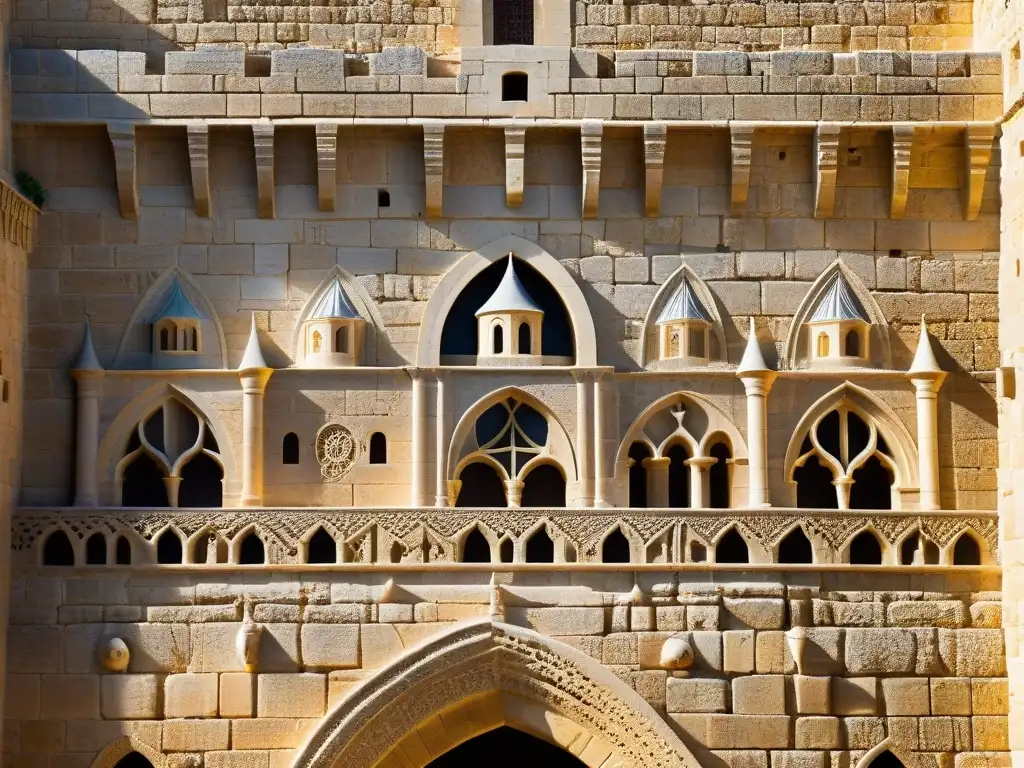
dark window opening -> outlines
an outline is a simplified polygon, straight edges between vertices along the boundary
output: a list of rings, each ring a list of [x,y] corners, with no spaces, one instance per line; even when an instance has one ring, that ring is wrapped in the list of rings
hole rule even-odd
[[[939,550],[935,543],[918,532],[906,538],[902,543],[900,549],[900,563],[904,565],[913,565],[915,556],[918,549],[922,549],[922,562],[927,565],[938,564],[939,560]]]
[[[953,565],[981,565],[981,554],[979,546],[976,540],[969,533],[963,533],[957,540],[954,547],[953,560]]]
[[[505,768],[509,766],[530,765],[546,768],[584,768],[584,764],[572,754],[539,738],[514,729],[508,726],[501,726],[464,742],[427,764],[426,768],[477,768],[482,765],[494,768]]]
[[[606,537],[602,545],[602,556],[601,561],[604,563],[627,563],[631,562],[631,554],[629,541],[626,536],[622,533],[621,529],[617,527]]]
[[[860,357],[860,338],[858,332],[855,330],[850,330],[845,337],[844,352],[845,356],[852,357]]]
[[[142,755],[135,751],[131,751],[123,757],[115,764],[114,768],[153,768],[152,763]]]
[[[338,329],[335,335],[336,352],[343,354],[349,354],[349,331],[348,327],[343,327]]]
[[[635,442],[630,446],[628,454],[629,460],[629,506],[633,508],[644,508],[648,507],[647,486],[647,471],[642,462],[651,456],[650,450],[645,443]]]
[[[710,497],[708,501],[711,508],[729,508],[731,504],[731,491],[730,470],[731,452],[727,444],[720,442],[711,447],[709,455],[717,460],[709,469]]]
[[[2,385],[2,401],[5,403],[9,401],[9,384],[7,380],[3,380]]]
[[[265,563],[265,549],[263,541],[255,532],[251,532],[245,537],[241,543],[239,555],[239,563],[242,565],[261,565]]]
[[[558,468],[550,464],[540,464],[530,471],[525,478],[521,499],[521,507],[531,507],[564,508],[566,504],[566,482]]]
[[[125,536],[119,536],[116,542],[115,555],[117,565],[131,565],[132,561],[132,551],[131,544]]]
[[[797,485],[797,506],[801,508],[818,509],[838,509],[838,500],[831,470],[820,463],[819,458],[815,455],[811,455],[803,465],[794,471],[793,478]]]
[[[865,530],[856,536],[850,544],[850,563],[854,565],[880,565],[882,561],[881,545],[877,537],[869,531]]]
[[[493,0],[493,45],[533,45],[533,18],[534,10],[532,0]]]
[[[540,527],[527,541],[525,550],[526,562],[531,563],[554,563],[554,543],[544,527]]]
[[[195,456],[182,468],[178,502],[179,507],[202,507],[216,508],[222,506],[223,496],[223,470],[214,459],[206,454],[200,453]]]
[[[813,564],[813,552],[812,545],[801,526],[797,526],[779,543],[778,562],[784,564]]]
[[[889,750],[885,750],[875,757],[870,764],[869,768],[905,768],[904,764]]]
[[[887,510],[891,509],[892,499],[891,489],[893,478],[890,472],[882,463],[877,455],[873,455],[853,473],[853,483],[850,493],[850,509],[868,509]]]
[[[50,534],[44,543],[43,552],[43,565],[50,566],[74,566],[75,562],[74,549],[66,533],[62,530],[57,530]]]
[[[158,564],[181,564],[183,561],[183,549],[182,542],[178,535],[172,530],[167,529],[157,538],[157,560]]]
[[[228,550],[227,541],[211,532],[200,537],[196,542],[193,552],[192,562],[196,564],[215,563],[226,563],[228,560]]]
[[[690,504],[690,468],[684,464],[690,457],[688,452],[682,444],[676,444],[670,448],[667,455],[670,461],[668,476],[669,489],[668,498],[669,508],[688,508]]]
[[[86,541],[86,565],[106,565],[107,561],[107,543],[105,537],[100,533],[95,533]]]
[[[504,484],[495,468],[482,462],[475,462],[466,466],[460,474],[459,478],[461,485],[456,502],[456,507],[479,507],[502,508],[507,506]]]
[[[514,559],[514,545],[512,540],[508,538],[501,541],[500,548],[499,547],[500,561],[503,563],[511,563]]]
[[[377,201],[378,207],[383,208],[390,207],[391,203],[390,192],[384,189],[379,189],[377,193]]]
[[[147,454],[138,454],[124,471],[122,482],[122,495],[121,504],[125,507],[169,507],[163,473],[154,461]]]
[[[400,563],[406,553],[407,549],[400,541],[394,541],[390,549],[389,558],[391,563]]]
[[[338,562],[337,553],[337,545],[335,539],[325,530],[321,526],[313,535],[310,539],[307,546],[307,562],[311,564],[332,564]]]
[[[527,355],[531,354],[531,330],[529,324],[526,322],[521,322],[518,329],[518,354]]]
[[[300,464],[300,453],[299,440],[297,434],[293,432],[289,432],[284,437],[282,441],[282,464],[295,465]]]
[[[733,527],[719,540],[716,546],[716,563],[736,564],[749,563],[749,553],[747,545],[741,534]]]
[[[492,354],[497,355],[502,354],[504,346],[503,341],[503,329],[501,325],[495,325],[493,329],[492,344]]]
[[[524,73],[507,73],[502,76],[502,102],[523,101],[528,101],[528,75]]]
[[[467,536],[463,544],[462,562],[469,563],[491,563],[491,558],[490,545],[483,533],[478,528],[474,528]]]
[[[690,542],[690,562],[706,562],[707,558],[707,549],[701,542],[694,540]]]
[[[369,447],[369,464],[387,464],[387,440],[385,435],[380,432],[376,432],[371,435]]]

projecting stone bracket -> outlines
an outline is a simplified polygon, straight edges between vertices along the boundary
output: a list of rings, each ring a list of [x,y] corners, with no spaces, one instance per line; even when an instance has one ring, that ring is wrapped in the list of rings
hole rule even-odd
[[[257,193],[258,213],[260,218],[275,218],[274,146],[274,123],[257,123],[252,125],[254,144],[257,181]]]
[[[519,207],[523,204],[525,164],[525,139],[526,129],[522,127],[505,127],[504,131],[505,139],[505,172],[506,206],[511,207]]]
[[[444,134],[445,127],[443,123],[437,122],[425,122],[423,126],[423,144],[425,179],[425,217],[430,218],[438,218],[442,216],[443,194]]]
[[[597,218],[598,213],[600,184],[603,125],[602,121],[596,120],[584,120],[581,127],[582,161],[583,180],[582,185],[582,218]]]
[[[138,198],[135,127],[133,123],[111,122],[106,125],[114,153],[116,179],[120,209],[123,217],[127,219],[137,219],[139,204]]]
[[[755,129],[753,125],[741,123],[735,123],[730,126],[731,140],[731,213],[733,217],[744,217],[749,190],[750,178],[750,168],[752,152],[752,142]]]
[[[334,123],[317,123],[316,130],[317,172],[318,194],[318,206],[321,211],[334,211],[336,206],[337,164],[337,142],[338,126]]]
[[[915,129],[913,125],[892,125],[892,169],[890,218],[902,218],[905,213],[909,187],[911,160],[915,135]]]
[[[988,168],[991,158],[996,131],[995,125],[967,125],[964,132],[965,182],[963,191],[964,211],[965,220],[975,221],[979,215]]]
[[[832,124],[820,124],[815,132],[815,218],[828,218],[833,217],[838,167],[838,153],[840,126]]]
[[[649,123],[644,125],[645,195],[645,215],[649,217],[656,217],[660,215],[660,210],[663,179],[664,161],[667,133],[667,127],[665,123]]]
[[[209,171],[209,130],[207,125],[203,123],[189,123],[186,129],[191,175],[193,188],[195,209],[197,216],[204,217],[211,217],[211,201]]]

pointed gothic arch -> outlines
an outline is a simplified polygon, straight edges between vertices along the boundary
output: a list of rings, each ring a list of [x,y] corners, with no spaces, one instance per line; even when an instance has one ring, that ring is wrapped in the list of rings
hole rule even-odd
[[[291,353],[292,361],[297,365],[301,365],[303,357],[303,325],[324,295],[332,286],[335,280],[339,281],[342,288],[353,307],[366,322],[365,327],[361,365],[372,366],[377,364],[377,356],[378,336],[382,336],[384,321],[378,306],[359,281],[350,273],[341,267],[336,265],[331,269],[313,292],[308,297],[294,323]],[[328,339],[325,343],[330,345],[332,340]]]
[[[684,280],[689,282],[691,289],[711,318],[711,326],[709,331],[711,345],[706,354],[712,362],[729,363],[730,359],[722,318],[715,295],[690,266],[684,264],[677,269],[659,288],[647,311],[641,328],[639,348],[639,364],[641,368],[648,368],[658,362],[657,347],[658,331],[655,323]]]
[[[644,699],[600,663],[577,650],[530,629],[484,620],[458,626],[399,657],[339,702],[296,754],[293,768],[330,768],[334,765],[359,768],[396,763],[420,767],[472,737],[506,724],[579,754],[586,748],[588,755],[624,768],[658,767],[699,768],[699,763],[666,723]],[[443,738],[420,738],[420,733],[444,734]],[[439,719],[449,727],[428,730]]]
[[[92,762],[90,768],[113,768],[123,759],[133,753],[137,753],[147,760],[155,768],[164,768],[167,764],[167,757],[157,748],[144,742],[135,736],[124,735],[111,742],[98,753]]]
[[[836,274],[840,273],[867,315],[870,325],[868,332],[870,337],[867,347],[870,351],[869,364],[875,367],[892,367],[892,357],[888,321],[870,291],[857,274],[839,259],[835,259],[811,285],[793,317],[781,359],[786,368],[791,370],[805,367],[811,356],[808,346],[807,324]]]
[[[515,235],[506,235],[476,250],[465,254],[441,279],[428,300],[418,338],[416,360],[417,366],[438,366],[441,359],[441,338],[445,320],[457,298],[474,277],[493,263],[506,258],[511,253],[537,271],[560,296],[569,317],[574,343],[575,365],[592,366],[597,364],[597,350],[596,333],[591,311],[579,286],[558,260],[538,245]]]

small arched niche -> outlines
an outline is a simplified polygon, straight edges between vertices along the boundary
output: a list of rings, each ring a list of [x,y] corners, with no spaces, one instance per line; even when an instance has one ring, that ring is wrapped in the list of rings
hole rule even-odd
[[[293,358],[298,368],[337,368],[376,364],[378,356],[377,345],[383,323],[378,307],[363,287],[351,274],[336,265],[310,295],[296,320],[293,342]]]
[[[671,370],[727,364],[729,360],[723,324],[716,300],[709,288],[689,266],[684,265],[669,277],[656,294],[649,308],[641,331],[640,346],[640,366],[648,369]]]

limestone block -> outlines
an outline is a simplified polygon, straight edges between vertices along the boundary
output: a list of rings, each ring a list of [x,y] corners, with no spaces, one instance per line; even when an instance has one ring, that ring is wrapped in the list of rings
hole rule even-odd
[[[301,645],[302,661],[306,668],[351,668],[359,666],[359,624],[303,624],[301,628]],[[410,613],[413,606],[409,605]]]
[[[656,629],[656,622],[654,606],[630,606],[629,611],[630,629],[635,632],[652,631]]]
[[[827,752],[821,751],[799,750],[772,752],[771,761],[772,768],[827,768],[829,756]]]
[[[6,679],[5,698],[5,716],[9,719],[36,719],[40,718],[41,692],[41,677],[36,674],[8,674]]]
[[[389,625],[377,625],[369,624],[362,627],[360,633],[360,653],[361,665],[363,669],[375,669],[383,666],[390,662],[404,651],[404,647],[395,628]]]
[[[266,717],[319,717],[325,712],[326,702],[326,674],[308,673],[286,674],[259,674],[257,684],[257,716],[261,718]]]
[[[790,747],[790,720],[788,716],[782,715],[767,716],[763,715],[742,715],[712,714],[707,716],[707,736],[706,747],[714,749],[784,749]]]
[[[633,665],[638,664],[637,645],[637,633],[617,633],[605,636],[602,645],[602,663],[613,665]]]
[[[801,717],[796,720],[794,745],[798,749],[836,749],[842,747],[845,742],[841,719],[835,717]]]
[[[733,712],[737,714],[759,714],[770,715],[786,713],[786,677],[782,675],[754,675],[735,677],[732,682]]]
[[[1010,749],[1009,730],[1009,725],[1006,719],[1002,717],[976,716],[971,719],[973,734],[973,749],[989,751],[1004,751]]]
[[[655,617],[656,629],[659,631],[681,631],[686,629],[686,606],[658,606],[655,610]]]
[[[847,669],[854,674],[889,673],[905,673],[915,670],[915,656],[917,648],[916,635],[907,629],[850,629],[846,630],[845,655]]]
[[[972,684],[972,710],[975,715],[1005,715],[1009,711],[1008,706],[1009,697],[1007,680],[1003,679],[973,679]]]
[[[271,51],[271,77],[282,75],[312,75],[336,81],[345,79],[345,53],[340,50],[305,48],[287,48],[289,49]]]
[[[826,75],[832,74],[833,68],[833,54],[825,52],[805,51],[774,51],[769,54],[770,66],[769,75],[786,77],[791,76]]]
[[[970,678],[931,678],[931,714],[938,715],[972,715],[971,682]]]
[[[605,622],[605,610],[599,607],[564,607],[542,608],[510,607],[507,613],[507,622],[531,628],[545,635],[592,635],[603,634]]]
[[[895,601],[887,605],[887,622],[890,626],[907,627],[921,627],[930,626],[952,628],[967,626],[967,612],[963,602],[955,600],[933,601],[916,601]]]
[[[231,723],[232,740],[231,747],[236,750],[281,749],[294,749],[300,747],[319,722],[316,718],[261,718],[252,720],[240,720]]]
[[[793,675],[792,680],[796,712],[805,715],[825,715],[831,713],[831,678],[827,677],[802,675]]]
[[[720,627],[720,607],[717,605],[691,605],[687,607],[687,629],[693,631],[717,631]]]
[[[370,56],[370,76],[393,75],[427,75],[427,55],[424,49],[413,46],[398,46],[385,48],[382,52]]]
[[[860,749],[864,750],[871,749],[885,738],[885,722],[883,718],[873,717],[849,717],[842,720],[842,727],[845,734],[845,745],[851,749]]]
[[[219,715],[226,718],[244,718],[253,717],[255,713],[256,685],[257,677],[254,673],[242,672],[226,672],[219,675]]]
[[[668,677],[666,688],[666,706],[668,712],[702,713],[724,713],[729,711],[730,686],[728,681],[706,678]]]
[[[832,711],[838,715],[874,715],[878,710],[877,694],[878,684],[878,679],[874,677],[859,677],[853,678],[833,677],[831,691]]]
[[[55,626],[11,626],[8,631],[7,650],[7,660],[8,668],[21,673],[38,672],[58,673],[64,670],[63,657],[63,627]],[[90,669],[78,670],[69,668],[69,671],[90,671]]]
[[[892,716],[916,716],[927,715],[931,713],[930,705],[928,679],[911,677],[897,677],[881,679],[882,692],[885,714]]]
[[[749,60],[746,53],[735,51],[695,51],[693,57],[693,76],[720,75],[749,75]]]
[[[218,712],[218,694],[219,686],[218,675],[214,673],[186,674],[169,675],[164,682],[164,709],[165,717],[172,718],[215,717]]]
[[[971,604],[970,607],[971,626],[975,628],[1000,628],[1002,625],[1002,607],[1001,603],[990,601],[979,601]]]
[[[135,719],[153,719],[161,717],[162,689],[163,676],[154,674],[120,674],[118,675],[103,675],[101,679],[101,714],[106,719],[130,720]]]
[[[1002,677],[1006,671],[1003,631],[995,629],[959,629],[955,631],[956,643],[956,675],[970,677]]]
[[[331,671],[328,676],[328,711],[332,708],[365,680],[373,672],[360,670]]]
[[[748,674],[754,671],[755,665],[755,630],[728,630],[723,633],[723,656],[724,672],[731,673]]]
[[[231,724],[229,720],[196,720],[165,720],[163,726],[163,751],[180,752],[208,751],[229,748]]]
[[[726,626],[731,629],[741,629],[750,628],[758,630],[779,630],[783,625],[785,614],[785,601],[780,599],[762,598],[735,598],[725,597],[724,602],[724,607],[726,618]]]
[[[43,675],[39,678],[38,691],[35,697],[40,719],[60,720],[73,719],[98,719],[100,711],[100,677],[96,675]],[[19,692],[8,687],[7,701],[17,706],[15,696]],[[8,679],[30,677],[26,675],[12,675]]]
[[[191,659],[188,672],[228,672],[243,671],[243,666],[235,650],[235,639],[242,622],[211,622],[193,626]],[[299,627],[295,624],[270,624],[265,624],[260,646],[259,670],[269,672],[293,671],[299,669]]]
[[[217,48],[204,48],[191,51],[169,51],[164,54],[164,70],[166,75],[226,75],[245,76],[245,51],[239,49]]]
[[[65,751],[65,726],[64,722],[36,720],[37,721],[22,721],[18,723],[20,727],[20,749],[28,753],[41,753],[41,757],[46,753],[60,753]],[[11,738],[14,734],[9,734],[7,738]]]
[[[952,752],[955,747],[955,742],[953,722],[953,717],[924,717],[919,719],[919,742],[921,750],[933,752]]]
[[[757,672],[761,674],[792,674],[797,670],[786,639],[785,632],[779,631],[762,631],[757,633],[755,641],[755,667]],[[812,671],[806,667],[804,671]]]

